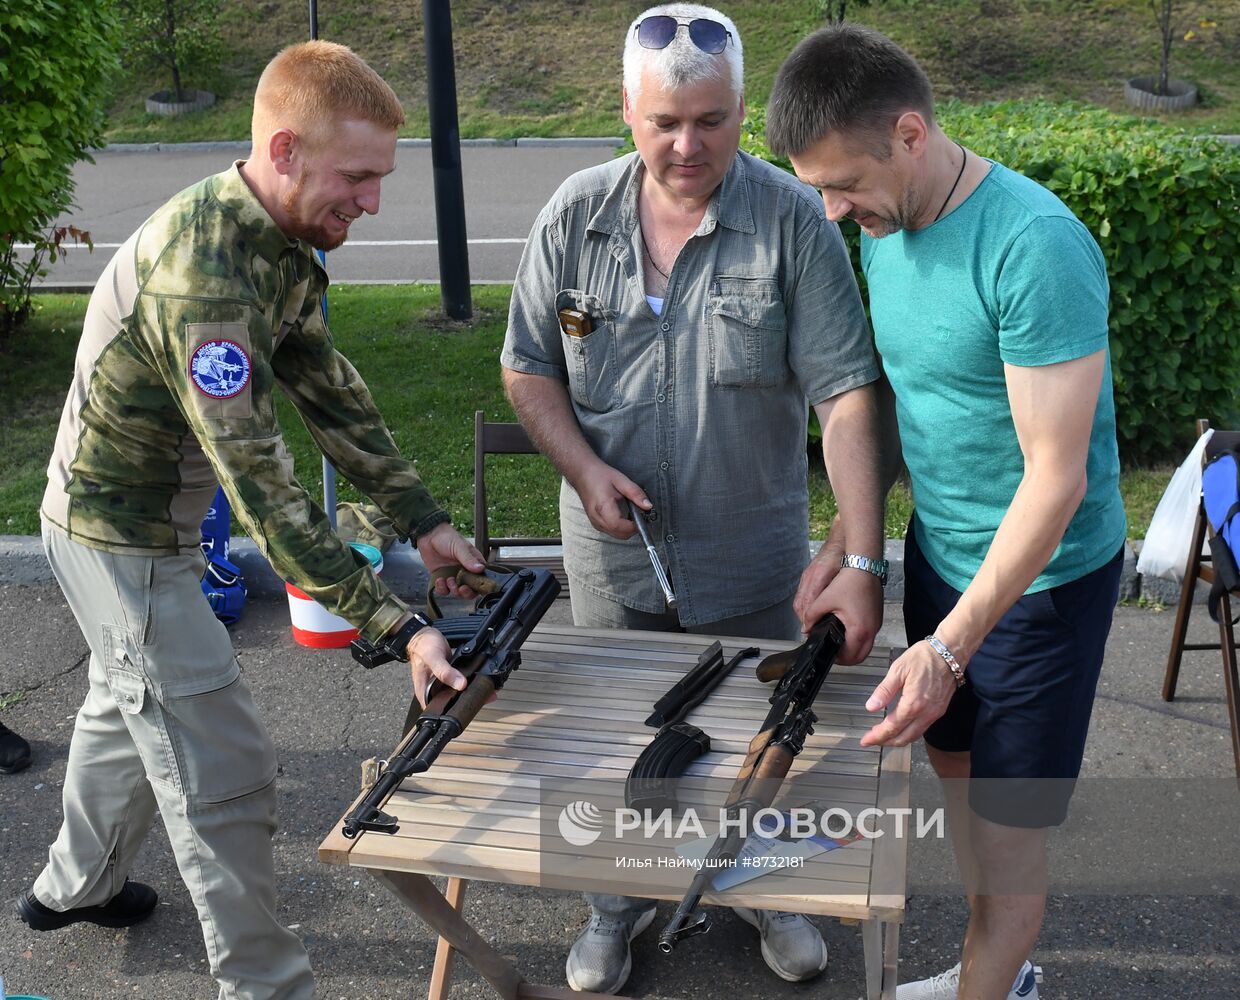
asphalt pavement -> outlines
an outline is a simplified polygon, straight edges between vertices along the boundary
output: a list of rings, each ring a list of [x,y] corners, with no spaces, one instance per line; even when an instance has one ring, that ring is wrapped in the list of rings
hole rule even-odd
[[[60,226],[70,223],[91,233],[95,251],[69,245],[63,259],[51,265],[42,285],[55,289],[90,288],[118,246],[173,194],[249,155],[249,143],[195,143],[108,148],[94,155],[95,163],[81,162],[74,169],[76,207],[56,221]],[[511,282],[526,238],[538,212],[568,175],[614,157],[619,138],[555,139],[523,139],[504,143],[491,140],[464,141],[461,151],[471,281],[477,282]],[[403,140],[398,144],[395,172],[383,181],[380,212],[354,222],[348,243],[327,255],[327,268],[334,282],[418,282],[439,280],[431,150],[425,140]]]
[[[1233,775],[1219,655],[1188,653],[1175,704],[1159,699],[1172,612],[1128,606],[1117,609],[1073,818],[1052,844],[1056,883],[1034,959],[1044,968],[1043,1000],[1108,997],[1142,1000],[1235,998],[1240,977],[1240,858],[1240,793]],[[319,864],[315,850],[356,792],[361,759],[391,750],[408,701],[409,683],[401,669],[360,670],[343,651],[311,651],[293,643],[285,601],[266,596],[250,602],[233,633],[240,660],[280,752],[279,805],[282,827],[275,840],[280,916],[305,939],[324,998],[387,1000],[426,993],[435,939],[403,906],[362,872]],[[180,882],[162,826],[151,830],[133,874],[157,888],[162,902],[151,920],[125,931],[85,925],[37,935],[18,921],[9,901],[36,877],[60,821],[60,797],[73,718],[86,689],[86,646],[54,583],[0,584],[0,717],[33,743],[34,765],[22,774],[0,777],[0,972],[8,989],[53,998],[214,998],[194,909]],[[862,946],[858,928],[818,917],[832,954],[827,974],[809,984],[786,984],[765,969],[752,928],[724,913],[709,935],[662,957],[650,932],[635,941],[634,973],[626,992],[638,997],[858,998],[863,994]],[[468,896],[467,918],[533,982],[561,983],[567,946],[585,922],[586,908],[573,894],[474,882]],[[901,978],[919,978],[954,964],[966,916],[946,843],[929,837],[910,844],[908,917],[901,936]],[[453,998],[494,996],[484,981],[459,961]],[[914,805],[935,795],[923,752],[914,754]],[[884,642],[898,642],[900,608],[890,604]],[[1193,637],[1207,640],[1213,624],[1198,610]],[[568,602],[560,600],[546,621],[568,623]]]

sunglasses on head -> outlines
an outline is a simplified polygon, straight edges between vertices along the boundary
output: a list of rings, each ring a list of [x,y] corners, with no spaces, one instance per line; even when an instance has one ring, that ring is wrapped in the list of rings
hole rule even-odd
[[[664,49],[671,43],[682,26],[687,26],[689,38],[698,49],[709,54],[718,54],[724,50],[731,35],[722,23],[704,18],[682,19],[667,15],[653,15],[643,19],[636,27],[638,41],[641,46],[648,49]]]

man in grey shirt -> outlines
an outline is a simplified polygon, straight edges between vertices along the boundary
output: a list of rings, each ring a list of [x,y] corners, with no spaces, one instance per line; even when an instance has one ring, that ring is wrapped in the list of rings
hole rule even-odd
[[[502,362],[505,385],[522,424],[563,475],[560,515],[574,620],[578,626],[638,628],[787,639],[799,636],[811,596],[815,615],[834,610],[848,631],[841,662],[856,662],[868,653],[882,618],[882,505],[877,483],[874,381],[879,375],[861,302],[843,240],[812,191],[790,176],[737,150],[744,111],[741,38],[733,22],[712,8],[677,3],[647,11],[630,25],[624,55],[624,113],[638,152],[569,177],[535,221],[516,277]],[[621,988],[631,969],[629,942],[654,918],[654,902],[592,894],[593,919],[568,956],[567,975],[572,988],[611,993]],[[828,954],[817,929],[799,914],[736,911],[760,930],[766,963],[787,980],[808,979],[825,969]],[[830,543],[808,569],[807,402],[813,404],[824,429],[824,454],[841,515]],[[670,612],[628,512],[628,499],[645,511],[678,600]]]

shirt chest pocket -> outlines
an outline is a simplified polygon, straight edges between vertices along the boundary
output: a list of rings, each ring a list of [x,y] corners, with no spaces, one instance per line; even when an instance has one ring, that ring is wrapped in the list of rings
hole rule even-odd
[[[561,324],[560,334],[571,396],[575,402],[589,409],[600,412],[610,411],[616,404],[619,380],[614,311],[607,309],[597,296],[580,290],[564,289],[556,294],[556,314],[565,309],[578,311],[588,316],[589,332],[579,335],[567,333]]]
[[[706,309],[712,385],[732,387],[770,387],[780,384],[788,377],[786,316],[778,285],[775,279],[719,276],[712,281]]]

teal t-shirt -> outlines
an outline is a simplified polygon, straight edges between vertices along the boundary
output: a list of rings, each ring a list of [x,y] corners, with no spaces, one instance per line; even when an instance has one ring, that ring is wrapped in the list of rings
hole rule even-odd
[[[868,282],[875,342],[895,393],[904,459],[910,474],[918,524],[918,542],[933,569],[954,588],[963,591],[976,575],[1023,476],[1024,466],[1007,394],[1003,365],[1044,366],[1083,357],[1108,348],[1108,282],[1102,253],[1086,227],[1047,189],[997,163],[982,182],[950,215],[921,230],[872,239],[862,234],[862,263]],[[1119,471],[1110,362],[1108,354],[1087,457],[1087,493],[1044,571],[1035,579],[1028,592],[1043,590],[1078,578],[1110,561],[1125,540],[1126,519],[1118,489]]]

